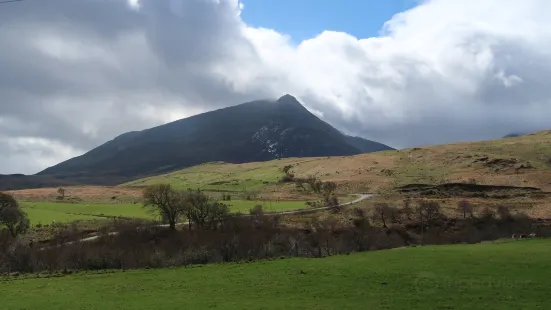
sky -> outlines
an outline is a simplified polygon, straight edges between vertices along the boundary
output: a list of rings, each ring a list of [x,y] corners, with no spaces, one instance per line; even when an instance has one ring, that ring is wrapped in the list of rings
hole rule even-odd
[[[315,37],[326,30],[345,32],[353,36],[361,38],[370,37],[379,35],[382,25],[394,15],[412,7],[416,4],[417,0],[349,0],[345,1],[329,0],[280,0],[276,1],[260,0],[243,1],[244,7],[242,14],[243,21],[251,26],[268,28],[289,35],[294,43],[297,44],[304,40]]]
[[[551,0],[506,0],[334,1],[191,0],[27,0],[0,5],[0,174],[23,173],[30,174],[90,150],[128,131],[140,130],[207,111],[258,99],[277,98],[286,93],[292,94],[311,111],[345,133],[360,136],[398,148],[494,138],[513,132],[524,132],[548,129],[551,112],[551,89],[548,85],[551,75]]]

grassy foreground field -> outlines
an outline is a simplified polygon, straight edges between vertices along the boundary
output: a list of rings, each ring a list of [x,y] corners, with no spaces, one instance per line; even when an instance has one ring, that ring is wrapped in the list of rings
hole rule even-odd
[[[32,278],[0,281],[2,309],[201,309],[210,308],[233,309],[545,309],[548,303],[549,285],[548,280],[551,275],[551,240],[527,240],[465,245],[431,246],[362,253],[318,259],[288,259],[242,264],[207,265],[202,267],[101,273],[78,274],[57,278]]]

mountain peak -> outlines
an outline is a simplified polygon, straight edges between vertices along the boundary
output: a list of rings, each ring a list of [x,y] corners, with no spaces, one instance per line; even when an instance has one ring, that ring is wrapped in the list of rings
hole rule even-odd
[[[308,111],[295,97],[289,94],[285,94],[285,95],[279,98],[276,102],[280,107],[287,109],[291,109],[294,111]]]
[[[301,105],[299,101],[293,96],[289,94],[285,94],[276,101],[279,103],[288,103],[297,104]]]

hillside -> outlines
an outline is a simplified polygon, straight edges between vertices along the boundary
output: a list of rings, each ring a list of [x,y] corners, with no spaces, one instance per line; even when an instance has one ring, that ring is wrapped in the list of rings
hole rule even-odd
[[[466,189],[480,196],[483,191],[491,191],[490,196],[509,196],[508,200],[501,198],[480,200],[481,197],[470,197],[482,206],[489,205],[496,206],[505,203],[528,212],[534,216],[551,217],[551,201],[547,195],[541,195],[527,187],[537,188],[544,192],[551,192],[551,131],[543,131],[517,137],[486,141],[421,147],[395,151],[388,151],[350,156],[299,158],[288,158],[269,161],[238,164],[215,162],[198,165],[166,174],[135,180],[109,190],[104,187],[90,187],[66,188],[70,194],[87,200],[110,201],[112,196],[138,197],[140,187],[161,182],[168,182],[179,188],[199,188],[213,191],[252,192],[257,196],[271,201],[282,200],[305,200],[316,199],[312,195],[296,188],[294,183],[279,183],[283,175],[283,166],[292,165],[291,171],[298,177],[316,176],[324,180],[337,182],[339,194],[359,193],[365,192],[389,195],[398,193],[409,195],[405,190],[395,191],[401,187],[410,185],[407,190],[420,189],[422,194],[439,190],[426,185],[441,185],[442,189],[450,189],[449,183],[472,184]],[[34,201],[55,199],[56,188],[46,188],[13,192],[19,197]],[[457,198],[449,199],[447,205],[454,206],[464,196],[452,186]],[[517,190],[494,188],[486,185],[523,187]],[[400,195],[386,201],[398,203],[404,197]],[[449,195],[443,195],[440,199],[449,198]],[[411,188],[411,184],[422,184]]]
[[[212,308],[237,309],[545,309],[548,302],[548,279],[551,275],[549,256],[551,252],[550,240],[527,240],[465,245],[414,247],[329,257],[322,259],[289,259],[247,263],[215,264],[198,267],[102,272],[91,272],[47,278],[43,275],[0,281],[0,288],[3,292],[2,305],[3,309],[149,309],[199,309]]]
[[[38,173],[41,178],[26,177],[29,186],[39,186],[48,183],[48,178],[51,185],[76,184],[114,185],[113,180],[130,180],[142,176],[158,174],[212,161],[239,163],[271,160],[276,158],[326,156],[346,156],[369,152],[393,149],[385,145],[357,137],[346,136],[330,125],[316,117],[305,108],[293,96],[285,95],[276,101],[260,100],[246,103],[201,114],[143,131],[126,133],[98,147],[83,155],[61,163]],[[14,178],[5,178],[15,183],[1,182],[0,189],[24,188],[25,185],[16,184]]]
[[[291,171],[298,177],[316,176],[323,180],[338,182],[340,193],[357,193],[361,192],[380,193],[387,193],[403,186],[414,184],[474,183],[480,185],[497,185],[517,187],[533,187],[546,191],[551,191],[551,130],[516,137],[488,141],[421,147],[395,151],[388,151],[350,156],[303,158],[290,158],[265,162],[258,162],[236,165],[224,163],[211,163],[193,167],[167,174],[138,180],[125,184],[131,186],[142,186],[162,182],[169,182],[180,188],[195,187],[214,190],[231,190],[236,191],[253,190],[270,199],[297,199],[303,195],[292,183],[277,183],[283,175],[282,168],[287,165],[293,165]],[[526,201],[522,203],[540,205],[546,208],[551,207],[546,199],[534,201]],[[544,214],[550,214],[548,209]]]

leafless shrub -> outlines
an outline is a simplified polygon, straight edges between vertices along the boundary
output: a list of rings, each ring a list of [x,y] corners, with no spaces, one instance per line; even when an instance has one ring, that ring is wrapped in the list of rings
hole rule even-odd
[[[257,204],[251,209],[250,210],[250,214],[253,215],[263,215],[264,213],[263,206],[259,204]]]
[[[494,219],[495,219],[495,212],[489,207],[487,206],[483,208],[481,212],[481,219],[485,221],[490,221]]]
[[[511,213],[510,209],[506,206],[502,205],[499,205],[496,210],[496,213],[499,218],[503,220],[512,220],[513,216]]]
[[[411,206],[411,201],[408,199],[407,199],[403,201],[403,205],[401,209],[397,210],[400,212],[401,216],[405,218],[406,220],[410,221],[414,218],[412,218],[415,212],[413,208]]]
[[[384,203],[379,203],[377,204],[376,204],[372,212],[372,219],[375,223],[379,223],[380,224],[385,228],[387,228],[387,224],[389,223],[390,219],[389,219],[391,211],[391,209],[388,204]]]
[[[469,201],[465,200],[462,200],[458,202],[457,207],[457,213],[464,219],[466,219],[468,215],[469,216],[472,218],[474,217],[473,211],[474,213],[474,207]]]

